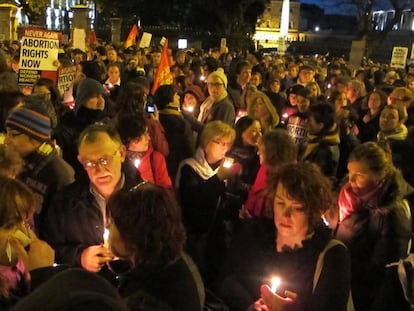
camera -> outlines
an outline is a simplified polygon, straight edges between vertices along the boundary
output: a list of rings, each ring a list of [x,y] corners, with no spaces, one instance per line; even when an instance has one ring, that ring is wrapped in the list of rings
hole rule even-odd
[[[147,100],[145,107],[145,112],[151,114],[155,113],[156,109],[154,103],[153,105],[152,99],[150,96]]]

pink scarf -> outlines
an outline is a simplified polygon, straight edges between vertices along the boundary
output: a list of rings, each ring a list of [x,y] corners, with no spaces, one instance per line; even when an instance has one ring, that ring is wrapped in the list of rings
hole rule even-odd
[[[351,186],[348,181],[341,189],[338,197],[339,217],[340,222],[352,214],[363,205],[367,203],[371,204],[376,205],[376,202],[378,193],[382,188],[384,182],[380,182],[374,187],[365,193],[363,194],[357,194],[353,191]]]

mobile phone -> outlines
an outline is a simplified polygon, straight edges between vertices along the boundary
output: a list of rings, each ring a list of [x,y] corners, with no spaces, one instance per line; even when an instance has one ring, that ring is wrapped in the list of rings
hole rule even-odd
[[[155,113],[155,108],[154,104],[150,103],[147,103],[145,109],[146,112],[150,114]]]

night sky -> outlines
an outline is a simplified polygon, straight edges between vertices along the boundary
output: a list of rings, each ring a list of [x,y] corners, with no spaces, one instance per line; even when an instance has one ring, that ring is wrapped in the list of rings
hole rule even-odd
[[[354,7],[351,5],[344,4],[340,5],[338,5],[339,2],[343,3],[347,1],[340,0],[300,0],[301,3],[305,3],[318,5],[319,6],[324,9],[326,14],[334,14],[349,15],[353,15],[355,14]],[[378,8],[376,9],[383,9],[387,8],[387,1],[385,0],[378,0]],[[350,2],[351,2],[351,0],[347,0]]]

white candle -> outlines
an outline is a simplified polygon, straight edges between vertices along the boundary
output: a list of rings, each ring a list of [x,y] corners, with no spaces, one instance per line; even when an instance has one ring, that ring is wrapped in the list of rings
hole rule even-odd
[[[134,160],[134,166],[137,168],[140,166],[141,160],[138,158]]]
[[[288,119],[289,116],[288,113],[284,113],[282,116],[283,119]]]
[[[109,246],[109,237],[110,233],[108,229],[105,228],[103,235],[104,245],[107,249]]]
[[[278,277],[273,277],[271,280],[271,290],[273,293],[277,293],[276,292],[281,283],[281,279]]]

